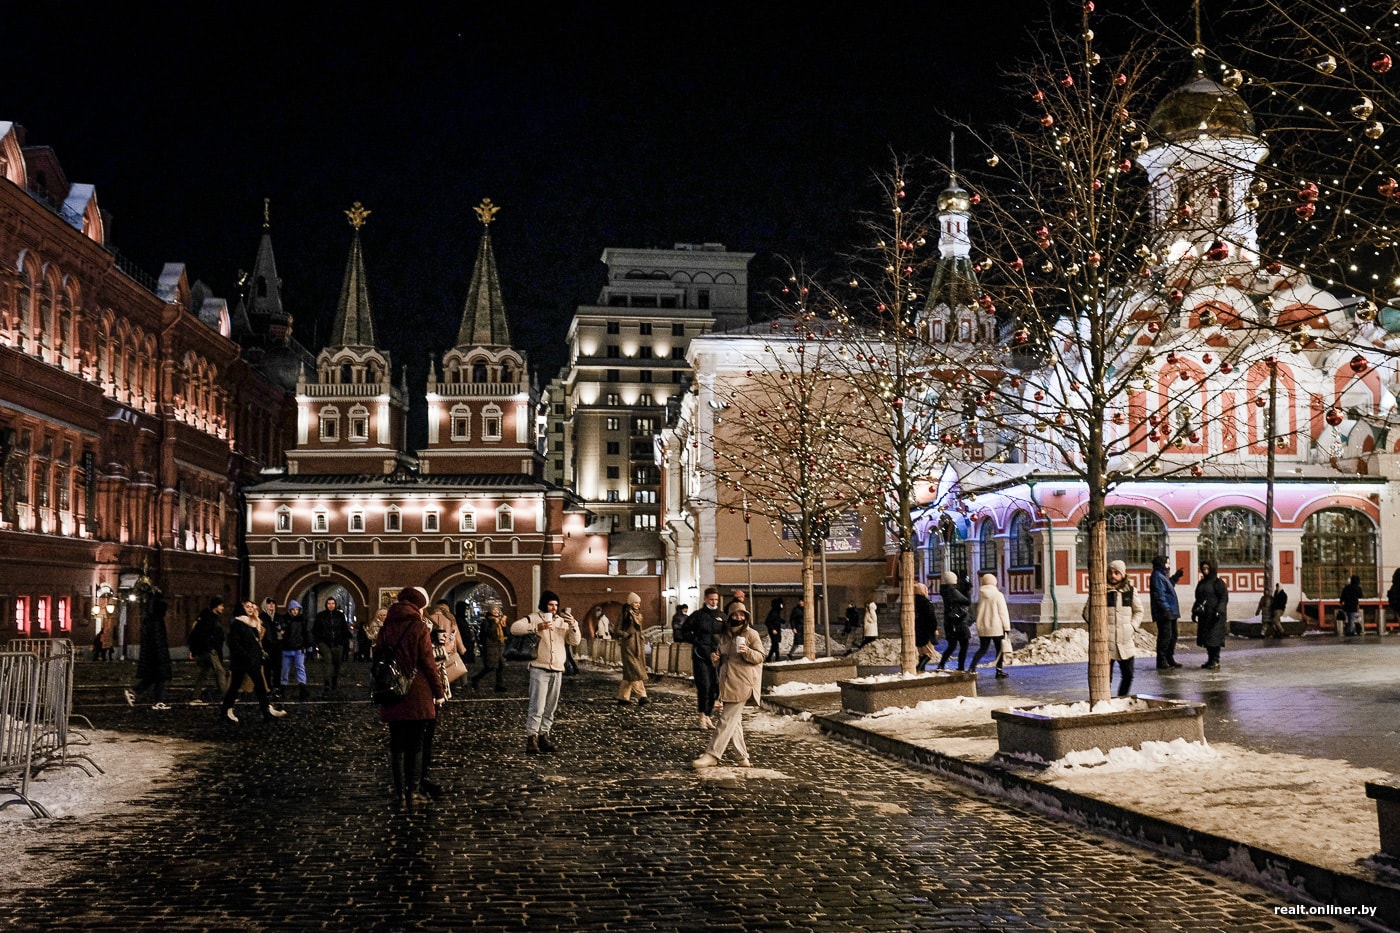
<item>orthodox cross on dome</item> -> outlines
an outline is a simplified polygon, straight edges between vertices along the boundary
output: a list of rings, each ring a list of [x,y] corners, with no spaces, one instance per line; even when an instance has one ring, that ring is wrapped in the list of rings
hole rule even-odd
[[[270,198],[264,197],[264,206],[263,229],[266,230],[270,230]]]
[[[367,218],[372,212],[362,206],[362,202],[356,201],[353,204],[351,209],[344,212],[349,220],[350,225],[357,231],[363,226]]]
[[[500,209],[498,206],[493,204],[490,198],[484,198],[480,205],[474,208],[474,209],[483,225],[488,227]]]

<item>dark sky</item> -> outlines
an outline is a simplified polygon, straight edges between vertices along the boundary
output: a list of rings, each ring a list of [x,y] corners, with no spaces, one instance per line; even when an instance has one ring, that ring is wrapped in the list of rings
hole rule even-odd
[[[350,4],[235,4],[211,13],[204,4],[31,5],[7,13],[0,34],[0,118],[26,125],[29,143],[53,145],[71,180],[96,183],[100,204],[113,216],[113,244],[152,273],[176,260],[233,303],[236,274],[255,257],[264,197],[271,197],[273,237],[287,304],[303,341],[316,348],[333,315],[350,236],[342,211],[357,199],[374,212],[362,234],[372,298],[384,345],[419,379],[425,359],[452,341],[481,229],[470,208],[486,196],[502,207],[493,234],[515,341],[547,380],[564,360],[564,332],[575,305],[594,301],[603,282],[602,249],[710,241],[759,254],[750,271],[758,287],[780,268],[774,257],[821,258],[849,243],[851,211],[870,204],[872,171],[888,164],[889,152],[946,155],[948,125],[942,116],[990,117],[1005,109],[1000,75],[1021,56],[1030,24],[1047,13],[1041,0],[986,0],[816,12],[815,5],[725,7],[712,4],[572,7],[495,3],[484,13],[464,3],[449,11],[417,4],[375,4],[373,14],[349,12]],[[1077,20],[1078,2],[1051,0],[1048,6]]]

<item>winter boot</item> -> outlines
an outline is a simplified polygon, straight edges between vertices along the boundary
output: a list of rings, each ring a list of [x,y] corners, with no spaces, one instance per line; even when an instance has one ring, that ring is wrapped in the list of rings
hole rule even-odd
[[[558,747],[551,741],[548,734],[542,733],[538,737],[540,751],[546,753],[554,753],[558,751]]]
[[[526,750],[526,754],[539,754],[541,751],[539,736],[535,735],[529,735],[527,739]]]

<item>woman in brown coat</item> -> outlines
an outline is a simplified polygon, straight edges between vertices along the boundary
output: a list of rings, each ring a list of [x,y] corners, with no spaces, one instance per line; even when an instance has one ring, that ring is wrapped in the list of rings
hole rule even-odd
[[[437,706],[444,696],[429,632],[421,614],[428,601],[427,595],[419,586],[402,590],[397,602],[389,608],[376,645],[393,651],[402,670],[415,672],[404,700],[380,708],[380,719],[389,726],[389,748],[395,801],[413,807],[418,786],[418,762],[428,724],[436,720]]]
[[[620,705],[629,705],[633,693],[637,693],[639,706],[647,704],[646,681],[647,677],[645,643],[640,605],[641,600],[637,593],[628,593],[626,605],[622,609],[614,637],[619,643],[622,665],[622,680],[617,700]]]
[[[760,702],[763,665],[766,655],[761,637],[749,624],[747,609],[742,602],[730,605],[724,631],[719,640],[719,699],[724,705],[716,732],[706,752],[692,762],[692,766],[698,770],[718,765],[731,740],[738,758],[738,767],[751,767],[742,729],[743,708],[751,700],[757,706]]]

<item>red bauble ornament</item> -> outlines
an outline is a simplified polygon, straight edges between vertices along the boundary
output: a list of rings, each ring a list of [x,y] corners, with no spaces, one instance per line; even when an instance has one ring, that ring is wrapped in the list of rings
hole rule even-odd
[[[1179,288],[1174,288],[1169,291],[1168,298],[1172,304],[1180,304],[1184,299],[1184,292]]]
[[[1040,124],[1044,127],[1048,128],[1053,126],[1055,121],[1052,115],[1047,114],[1040,119]]]
[[[1228,362],[1221,362],[1219,369],[1220,374],[1229,374],[1233,372],[1233,366]]]
[[[1174,352],[1170,352],[1166,358],[1167,364],[1175,365],[1178,361],[1178,355]]]
[[[1377,191],[1387,198],[1393,198],[1397,196],[1397,192],[1400,192],[1400,183],[1397,183],[1396,179],[1392,177],[1388,177],[1377,186]]]
[[[1317,200],[1319,190],[1315,183],[1309,182],[1296,192],[1297,199],[1302,202],[1311,202]]]
[[[1120,87],[1126,85],[1128,79],[1126,75],[1120,72],[1114,79],[1114,84]]]
[[[1040,90],[1036,90],[1032,96],[1033,100],[1036,102],[1043,102],[1045,98],[1044,92]]]
[[[1202,355],[1202,363],[1208,365],[1213,362],[1213,358],[1211,354],[1207,353]]]
[[[1377,73],[1383,74],[1391,70],[1393,62],[1389,54],[1383,53],[1372,60],[1371,65],[1372,69]]]
[[[1044,400],[1044,395],[1043,391],[1037,390],[1034,394],[1034,398],[1036,401],[1040,401]]]
[[[1281,261],[1275,260],[1268,263],[1265,268],[1268,273],[1272,275],[1278,275],[1282,269]]]
[[[1024,261],[1019,257],[1015,257],[1010,264],[1010,268],[1015,271],[1021,271],[1024,266]]]
[[[1091,252],[1087,258],[1087,262],[1091,265],[1096,266],[1100,264],[1101,260],[1101,255],[1097,252]]]
[[[1333,427],[1337,427],[1345,420],[1345,416],[1342,410],[1338,407],[1334,406],[1327,411],[1325,418],[1328,424]]]
[[[1199,465],[1193,465],[1190,472],[1193,477],[1198,477],[1203,476],[1204,472],[1203,468]]]
[[[1349,361],[1349,366],[1353,373],[1359,374],[1365,372],[1370,365],[1363,355],[1358,354]]]
[[[1214,261],[1224,261],[1230,254],[1230,249],[1228,245],[1219,240],[1215,240],[1205,254],[1207,258]]]
[[[979,204],[981,200],[980,194],[975,192],[970,196],[969,201],[971,205],[975,206]]]
[[[1195,444],[1200,442],[1200,436],[1199,432],[1191,432],[1188,437],[1191,443]]]
[[[1316,206],[1313,202],[1306,202],[1296,206],[1294,210],[1296,215],[1301,219],[1308,220],[1315,214]]]
[[[1013,336],[1013,343],[1017,345],[1024,345],[1029,341],[1030,337],[1028,330],[1024,329],[1018,329]]]
[[[1160,328],[1160,324],[1156,321],[1150,321],[1147,325],[1148,332],[1154,334],[1159,332]]]
[[[1089,13],[1094,12],[1095,6],[1093,0],[1087,0],[1083,5],[1084,12]]]
[[[1123,172],[1129,172],[1131,169],[1133,164],[1131,160],[1125,157],[1119,164],[1119,169]]]
[[[1256,407],[1262,408],[1267,405],[1267,400],[1264,396],[1260,396],[1253,399],[1253,402]]]
[[[1124,414],[1120,412],[1113,414],[1112,419],[1115,424],[1121,425],[1125,423],[1126,418]]]
[[[1072,87],[1074,83],[1073,77],[1067,73],[1060,81],[1061,86],[1067,88]]]
[[[1189,372],[1184,371],[1179,374],[1180,381],[1189,381],[1192,377]]]

